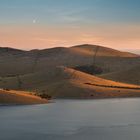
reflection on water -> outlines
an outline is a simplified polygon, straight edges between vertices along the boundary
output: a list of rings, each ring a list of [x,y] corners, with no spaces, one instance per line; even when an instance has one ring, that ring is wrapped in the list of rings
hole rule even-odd
[[[20,106],[0,106],[0,140],[43,140],[86,140],[109,140],[107,139],[114,140],[140,140],[140,99],[111,99],[107,100],[57,100],[53,103],[45,105]]]

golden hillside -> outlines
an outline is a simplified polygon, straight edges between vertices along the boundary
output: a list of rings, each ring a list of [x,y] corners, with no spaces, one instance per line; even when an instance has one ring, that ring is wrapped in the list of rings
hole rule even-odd
[[[37,72],[32,74],[28,74],[20,77],[20,79],[21,83],[20,88],[26,90],[34,91],[40,94],[44,93],[53,97],[54,98],[99,98],[123,96],[126,97],[131,95],[132,96],[139,96],[140,90],[140,86],[133,85],[121,83],[103,79],[98,77],[83,73],[83,72],[76,71],[76,70],[64,67],[57,67],[47,70],[48,69],[40,71],[42,72]],[[9,78],[5,78],[4,80],[4,84],[1,80],[0,85],[1,87],[13,89],[18,89],[19,87],[18,79],[16,77],[13,77]]]
[[[28,104],[38,104],[47,103],[48,101],[44,99],[42,99],[39,97],[32,95],[31,94],[31,93],[21,91],[17,91],[11,90],[10,91],[4,90],[1,89],[0,92],[0,104],[9,104],[7,105],[11,104],[15,105],[13,104],[25,104],[23,105]]]

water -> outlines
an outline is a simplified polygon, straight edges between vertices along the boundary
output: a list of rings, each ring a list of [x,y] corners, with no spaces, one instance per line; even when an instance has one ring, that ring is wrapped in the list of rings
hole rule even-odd
[[[0,106],[0,140],[140,140],[140,99],[108,99],[106,100],[57,100],[53,103],[45,105],[18,106]]]

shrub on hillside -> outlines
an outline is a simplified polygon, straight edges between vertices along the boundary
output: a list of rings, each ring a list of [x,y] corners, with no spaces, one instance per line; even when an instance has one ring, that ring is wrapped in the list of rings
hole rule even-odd
[[[100,67],[91,65],[84,65],[82,66],[78,66],[73,69],[75,69],[89,74],[101,74],[103,71]]]

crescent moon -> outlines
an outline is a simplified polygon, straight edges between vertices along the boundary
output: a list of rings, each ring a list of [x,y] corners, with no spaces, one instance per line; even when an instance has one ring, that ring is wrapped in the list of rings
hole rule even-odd
[[[35,18],[33,21],[33,24],[37,23],[36,22]]]

